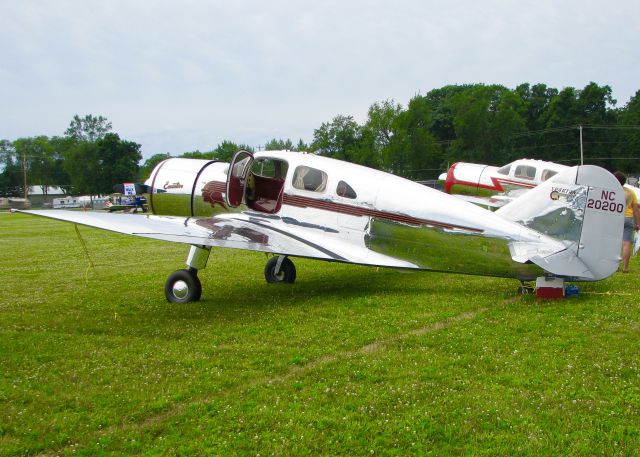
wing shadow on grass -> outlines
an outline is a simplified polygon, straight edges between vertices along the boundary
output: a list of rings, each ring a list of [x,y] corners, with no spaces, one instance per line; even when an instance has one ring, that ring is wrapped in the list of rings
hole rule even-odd
[[[300,261],[298,267],[298,281],[294,284],[271,285],[265,283],[260,267],[256,267],[255,262],[242,262],[226,276],[221,265],[212,265],[200,274],[204,289],[201,301],[184,304],[169,303],[165,301],[163,289],[164,273],[156,271],[150,275],[140,270],[129,274],[124,284],[108,270],[98,271],[85,287],[77,287],[72,307],[60,312],[58,329],[64,332],[87,334],[155,336],[159,333],[172,338],[181,338],[182,332],[193,328],[223,325],[251,326],[262,320],[266,322],[304,318],[317,314],[330,321],[336,321],[342,318],[368,319],[374,314],[396,312],[409,314],[416,311],[440,316],[458,310],[466,310],[482,297],[499,301],[516,293],[517,282],[505,279],[426,272],[408,271],[308,261]]]

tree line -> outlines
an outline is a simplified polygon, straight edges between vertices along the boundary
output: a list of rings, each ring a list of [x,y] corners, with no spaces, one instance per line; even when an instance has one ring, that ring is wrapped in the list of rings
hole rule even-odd
[[[365,165],[416,180],[435,178],[453,162],[462,161],[501,165],[522,157],[572,164],[579,163],[581,143],[584,151],[585,163],[593,163],[612,170],[620,169],[632,174],[640,172],[640,90],[622,107],[617,107],[610,87],[591,82],[582,89],[567,87],[560,90],[541,84],[522,84],[513,89],[500,85],[450,85],[411,97],[406,107],[393,100],[378,101],[369,107],[366,120],[360,125],[351,115],[339,115],[314,130],[312,141],[307,145],[302,139],[295,143],[288,139],[273,139],[258,149],[274,150],[283,149],[306,151]],[[167,153],[154,155],[141,164],[140,144],[119,138],[105,117],[89,115],[81,118],[76,114],[63,136],[20,138],[14,141],[0,140],[0,195],[22,195],[26,174],[28,185],[58,185],[70,193],[109,194],[114,183],[138,182],[146,178],[157,163],[172,156]],[[224,141],[211,150],[183,152],[180,157],[210,159],[228,161],[238,149],[256,151],[252,146]]]
[[[350,116],[338,116],[314,131],[313,149],[320,153],[382,169],[413,179],[434,179],[451,164],[458,161],[502,165],[519,158],[531,158],[578,165],[580,158],[580,134],[586,163],[593,163],[611,170],[620,169],[633,173],[640,172],[640,90],[623,108],[617,108],[610,86],[600,86],[592,82],[580,90],[570,87],[560,90],[541,84],[522,84],[513,89],[498,85],[465,85],[447,86],[412,98],[406,108],[393,101],[376,102],[369,108],[367,120],[361,126]]]

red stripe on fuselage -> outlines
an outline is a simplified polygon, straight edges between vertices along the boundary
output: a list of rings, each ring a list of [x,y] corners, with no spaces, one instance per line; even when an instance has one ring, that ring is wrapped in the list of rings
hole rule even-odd
[[[528,182],[516,181],[502,178],[492,177],[491,178],[495,185],[500,187],[504,191],[502,184],[511,185],[526,188],[533,188],[537,186],[537,184]]]
[[[454,224],[449,224],[432,220],[418,218],[402,214],[383,211],[321,199],[297,195],[287,194],[283,194],[283,204],[303,208],[313,208],[343,214],[361,217],[370,217],[383,219],[402,223],[410,225],[427,225],[449,229],[455,229],[476,232],[483,232],[483,230]],[[223,204],[222,192],[226,192],[226,183],[215,181],[211,181],[204,186],[202,193],[205,201],[209,202],[213,206],[217,203]]]
[[[296,195],[285,194],[283,198],[283,204],[304,208],[307,207],[354,216],[378,218],[413,225],[429,225],[449,229],[456,229],[477,232],[482,232],[482,229],[474,228],[414,217],[412,216],[350,205],[324,200]]]
[[[491,177],[492,185],[483,184],[476,182],[465,181],[456,179],[453,174],[448,174],[445,189],[447,193],[451,193],[451,188],[455,185],[457,185],[479,189],[492,190],[499,192],[507,192],[503,186],[504,185],[510,185],[529,189],[537,186],[536,183],[518,181],[495,177]]]

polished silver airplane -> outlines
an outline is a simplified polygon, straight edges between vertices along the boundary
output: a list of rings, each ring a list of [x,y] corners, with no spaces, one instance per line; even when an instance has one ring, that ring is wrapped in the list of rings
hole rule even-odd
[[[191,245],[185,268],[171,274],[164,285],[168,301],[182,303],[200,299],[202,288],[197,272],[206,267],[212,247],[236,248],[272,254],[265,267],[265,277],[268,283],[293,283],[296,278],[296,269],[290,258],[297,257],[374,266],[515,278],[524,283],[541,277],[575,281],[596,281],[612,275],[619,267],[625,195],[618,181],[607,170],[591,165],[567,168],[519,198],[493,212],[439,191],[388,173],[312,154],[287,151],[266,151],[255,154],[240,150],[230,163],[192,159],[170,158],[157,165],[146,183],[152,215],[46,210],[23,212],[131,235]]]

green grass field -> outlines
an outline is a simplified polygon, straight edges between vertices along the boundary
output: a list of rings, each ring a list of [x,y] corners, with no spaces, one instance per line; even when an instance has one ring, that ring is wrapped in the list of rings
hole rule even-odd
[[[640,451],[640,262],[633,258],[629,275],[619,273],[604,282],[580,284],[580,296],[559,301],[541,301],[532,296],[516,296],[518,281],[431,273],[411,273],[297,259],[298,279],[294,286],[267,285],[263,278],[265,255],[229,250],[215,250],[201,275],[204,290],[201,302],[180,305],[166,303],[162,287],[169,272],[182,267],[189,247],[141,239],[78,227],[95,267],[91,270],[73,225],[40,218],[0,213],[1,290],[0,297],[0,455],[352,455],[637,455]]]

